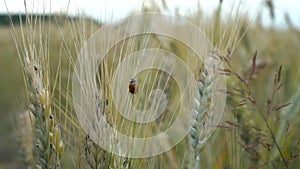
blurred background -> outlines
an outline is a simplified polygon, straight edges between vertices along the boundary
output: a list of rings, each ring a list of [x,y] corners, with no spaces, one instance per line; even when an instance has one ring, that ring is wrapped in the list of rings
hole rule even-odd
[[[208,1],[190,0],[185,1],[179,0],[154,0],[150,1],[136,0],[87,0],[83,1],[79,0],[53,0],[44,2],[32,0],[27,2],[27,8],[32,10],[27,12],[36,14],[57,15],[66,15],[75,17],[79,14],[83,14],[92,20],[104,24],[114,19],[118,19],[126,16],[133,12],[140,11],[143,6],[148,6],[152,8],[162,9],[162,12],[185,16],[194,16],[199,9],[203,15],[215,15],[218,8],[222,6],[221,16],[222,20],[226,22],[228,16],[233,8],[240,7],[240,16],[243,16],[247,24],[243,35],[233,55],[234,63],[239,70],[243,72],[245,67],[249,67],[249,61],[256,50],[258,53],[257,60],[261,63],[266,65],[257,76],[254,85],[254,92],[258,99],[258,102],[262,108],[267,94],[269,90],[269,84],[272,80],[274,73],[278,69],[279,65],[283,65],[283,81],[284,85],[283,92],[279,93],[284,101],[290,101],[299,92],[300,72],[299,63],[300,65],[300,12],[299,10],[300,2],[296,0],[246,0],[237,2],[233,0],[212,0]],[[16,26],[20,21],[19,16],[24,17],[25,11],[23,0],[1,0],[0,3],[0,110],[0,169],[5,168],[24,168],[20,154],[19,147],[20,141],[17,135],[19,114],[25,111],[26,105],[24,81],[17,52],[11,36],[11,29],[8,15],[14,16],[13,21]],[[300,117],[300,111],[299,106],[295,108],[289,120],[295,122],[299,127]],[[294,100],[294,105],[300,105],[300,101]],[[51,38],[53,45],[58,37]],[[300,130],[295,127],[299,137]]]

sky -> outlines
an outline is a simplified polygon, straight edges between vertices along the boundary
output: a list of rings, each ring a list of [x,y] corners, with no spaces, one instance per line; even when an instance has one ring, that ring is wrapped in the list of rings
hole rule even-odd
[[[35,13],[51,12],[55,13],[64,12],[68,9],[68,13],[73,15],[80,13],[84,13],[87,15],[103,21],[110,21],[112,18],[117,19],[127,16],[130,12],[139,10],[143,5],[143,0],[26,0],[27,9]],[[294,25],[300,28],[300,0],[273,0],[275,8],[275,17],[276,19],[274,25],[281,28],[286,26],[284,17],[285,13],[288,13]],[[266,27],[272,25],[267,8],[263,8],[262,0],[223,0],[223,10],[228,13],[232,10],[232,6],[238,6],[239,3],[243,12],[247,11],[252,19],[261,10],[263,23]],[[209,14],[218,6],[219,0],[165,0],[171,12],[175,11],[176,7],[182,15],[188,11],[191,12],[196,11],[198,1],[200,1],[201,8],[205,13]],[[0,13],[6,13],[7,9],[12,13],[25,13],[24,0],[0,0]],[[154,0],[160,5],[161,5],[161,0]]]

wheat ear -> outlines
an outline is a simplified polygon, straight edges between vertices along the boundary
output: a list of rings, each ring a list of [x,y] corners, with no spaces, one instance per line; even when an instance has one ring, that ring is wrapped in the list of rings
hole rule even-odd
[[[200,77],[198,81],[198,92],[194,100],[194,106],[192,110],[193,117],[194,123],[190,131],[190,144],[194,153],[192,161],[193,161],[192,168],[199,168],[200,162],[200,153],[203,148],[203,140],[205,128],[207,125],[205,124],[209,114],[208,111],[211,109],[209,108],[211,97],[211,89],[212,81],[208,74],[208,73],[205,69],[201,69],[200,73]]]

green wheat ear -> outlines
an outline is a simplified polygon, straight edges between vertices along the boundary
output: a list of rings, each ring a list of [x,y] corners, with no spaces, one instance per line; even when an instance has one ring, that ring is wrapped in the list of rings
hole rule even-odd
[[[26,56],[24,58],[27,62],[24,63],[24,70],[26,82],[27,97],[29,101],[28,103],[30,113],[32,113],[34,117],[34,124],[32,124],[34,131],[34,143],[38,156],[38,161],[36,165],[37,168],[52,168],[50,167],[59,168],[60,166],[60,158],[61,160],[64,145],[63,144],[60,131],[60,127],[56,123],[52,112],[49,91],[49,84],[45,83],[43,77],[42,70],[37,69],[37,65],[33,65],[32,62],[33,61]],[[40,59],[36,56],[33,56],[34,59]]]
[[[29,103],[29,107],[30,113],[34,114],[35,124],[33,125],[34,129],[35,138],[34,142],[38,153],[38,163],[36,164],[37,168],[60,168],[60,160],[62,156],[63,148],[64,147],[61,136],[60,127],[56,123],[54,116],[52,112],[50,99],[48,87],[49,84],[44,83],[41,72],[39,70],[29,71],[35,67],[29,62],[26,67],[24,71],[26,75],[26,83],[28,95]]]
[[[43,21],[39,20],[36,24],[34,20],[39,18],[28,15],[26,17],[26,25],[24,28],[21,21],[20,27],[22,36],[19,38],[16,31],[13,26],[13,39],[18,52],[18,56],[22,67],[29,113],[33,115],[31,122],[33,133],[33,141],[34,149],[33,147],[34,154],[38,155],[34,158],[35,168],[61,168],[61,159],[63,154],[64,144],[61,135],[60,127],[57,123],[55,116],[52,110],[52,104],[49,79],[50,79],[49,53],[47,45],[49,33],[47,29],[43,24]]]
[[[209,77],[208,72],[204,69],[203,68],[200,72],[200,77],[198,81],[198,92],[194,100],[194,107],[192,108],[192,112],[194,123],[190,131],[190,145],[192,148],[194,154],[192,158],[193,164],[193,168],[199,168],[200,162],[200,153],[203,148],[204,141],[207,140],[205,131],[207,126],[206,122],[209,117],[210,106],[211,94],[212,79]]]

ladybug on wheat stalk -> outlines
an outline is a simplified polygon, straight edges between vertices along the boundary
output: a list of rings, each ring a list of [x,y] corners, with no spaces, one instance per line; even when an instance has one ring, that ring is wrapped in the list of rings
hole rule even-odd
[[[131,79],[129,82],[129,91],[131,94],[135,94],[137,91],[137,87],[136,80],[135,79]]]

